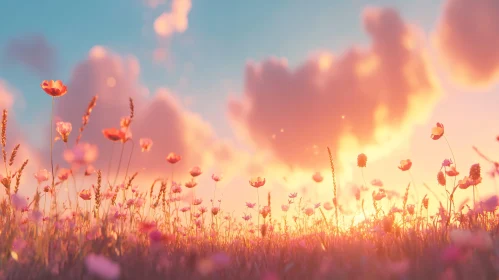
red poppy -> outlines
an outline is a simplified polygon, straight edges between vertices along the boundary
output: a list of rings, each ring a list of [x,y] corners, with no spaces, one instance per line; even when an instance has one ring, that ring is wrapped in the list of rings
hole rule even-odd
[[[65,95],[67,92],[67,87],[59,80],[53,81],[55,80],[45,80],[41,83],[41,87],[45,92],[53,97],[59,97]]]

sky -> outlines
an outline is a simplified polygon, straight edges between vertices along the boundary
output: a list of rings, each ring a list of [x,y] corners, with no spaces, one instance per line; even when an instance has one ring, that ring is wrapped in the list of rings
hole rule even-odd
[[[142,153],[138,147],[125,146],[124,165],[131,152],[130,174],[138,170],[137,182],[147,190],[156,176],[174,176],[174,180],[186,182],[190,168],[197,164],[204,170],[195,189],[208,205],[215,186],[210,174],[224,174],[215,194],[229,210],[243,211],[245,202],[256,202],[257,194],[247,181],[254,176],[266,177],[266,185],[259,189],[260,199],[266,200],[267,192],[271,192],[274,210],[287,201],[287,194],[296,191],[315,202],[331,201],[333,194],[327,146],[331,148],[337,170],[340,204],[355,205],[350,186],[365,184],[361,171],[356,165],[357,155],[365,152],[369,161],[363,172],[367,186],[374,179],[381,179],[387,189],[403,192],[409,182],[415,182],[418,197],[429,194],[423,183],[440,195],[444,190],[435,179],[443,160],[453,157],[444,138],[435,141],[430,138],[431,130],[438,121],[445,125],[445,135],[452,149],[461,180],[474,162],[482,165],[483,180],[478,196],[490,195],[495,191],[494,180],[485,173],[493,168],[472,150],[474,145],[497,161],[499,126],[498,104],[499,56],[499,4],[496,0],[346,1],[269,1],[135,0],[22,2],[7,0],[2,2],[3,11],[23,11],[2,15],[0,34],[0,106],[9,109],[9,147],[22,142],[21,155],[30,160],[21,192],[29,196],[36,186],[31,175],[41,168],[50,168],[50,128],[51,100],[40,88],[41,80],[62,80],[68,87],[68,95],[56,99],[55,119],[73,123],[72,144],[88,103],[94,95],[100,96],[82,140],[99,146],[99,159],[93,164],[111,179],[116,171],[119,149],[102,136],[102,129],[119,126],[119,119],[128,114],[128,97],[133,98],[136,106],[136,118],[131,128],[134,140],[150,137],[154,143],[151,151]],[[59,141],[54,145],[54,159],[62,166],[67,165],[61,156],[65,148]],[[396,168],[402,159],[411,159],[413,163],[410,174]],[[184,157],[174,167],[164,159],[171,151]],[[472,195],[469,189],[457,192],[458,200]],[[325,180],[316,184],[311,177],[319,171]],[[109,160],[113,165],[110,173],[107,168]],[[363,193],[367,202],[371,193]]]

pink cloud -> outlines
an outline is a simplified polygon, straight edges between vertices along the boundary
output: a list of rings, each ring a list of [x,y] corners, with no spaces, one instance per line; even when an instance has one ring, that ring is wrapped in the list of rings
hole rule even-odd
[[[173,0],[172,4],[172,8],[170,12],[166,12],[161,14],[154,22],[154,29],[157,35],[161,37],[168,37],[175,33],[182,33],[186,31],[188,27],[188,15],[191,9],[192,5],[191,0]]]
[[[20,126],[15,117],[13,109],[17,106],[19,102],[23,102],[16,90],[5,81],[0,79],[0,121],[3,110],[6,109],[8,113],[7,126],[6,130],[7,134],[6,140],[6,149],[8,160],[10,159],[12,151],[17,144],[21,145],[18,151],[13,165],[9,167],[9,173],[13,174],[18,170],[25,160],[29,160],[29,161],[23,172],[23,176],[21,178],[19,191],[25,195],[32,195],[35,189],[26,186],[36,186],[36,181],[32,175],[40,168],[40,161],[37,152],[31,147],[26,139]],[[3,167],[0,175],[5,176],[5,170]],[[14,188],[12,185],[12,192]]]
[[[277,159],[293,168],[315,169],[328,168],[327,146],[331,147],[335,157],[356,159],[357,154],[369,148],[371,157],[386,154],[410,134],[413,126],[426,120],[440,94],[439,90],[427,61],[425,51],[422,47],[418,30],[404,22],[395,10],[389,9],[367,8],[363,14],[363,26],[372,40],[372,45],[364,50],[353,46],[338,57],[326,52],[314,55],[294,70],[289,69],[286,60],[273,58],[260,63],[249,62],[246,67],[243,99],[231,99],[228,105],[229,115],[238,131],[258,148],[270,150]]]
[[[7,62],[20,64],[26,67],[30,70],[34,72],[40,77],[46,79],[46,76],[53,74],[56,64],[56,52],[53,46],[52,47],[43,35],[30,35],[10,40],[7,44],[4,55]]]
[[[498,29],[499,23],[499,2],[495,0],[477,0],[473,1],[461,0],[447,0],[445,4],[444,11],[433,37],[439,56],[450,73],[453,79],[460,84],[468,86],[486,86],[497,81],[499,77],[499,37]]]
[[[208,162],[214,163],[219,158],[212,153],[217,144],[217,139],[212,130],[211,126],[199,116],[186,110],[174,94],[168,88],[159,88],[149,97],[147,89],[139,84],[140,66],[136,58],[132,56],[120,56],[103,47],[97,46],[90,51],[89,57],[78,64],[75,68],[68,83],[68,94],[56,100],[56,117],[72,123],[73,129],[69,145],[72,146],[77,136],[82,116],[93,95],[98,95],[97,105],[92,111],[88,125],[83,134],[81,142],[89,142],[99,147],[99,158],[95,164],[97,170],[101,168],[106,179],[109,160],[112,156],[111,182],[116,171],[121,147],[119,143],[114,144],[105,138],[102,133],[103,129],[112,127],[119,128],[120,118],[129,115],[129,97],[134,98],[135,116],[130,129],[135,143],[129,174],[137,171],[143,176],[169,176],[171,171],[171,165],[166,161],[166,157],[170,152],[174,152],[182,156],[182,160],[174,166],[176,179],[181,179],[187,175],[190,168],[195,165],[205,166]],[[151,138],[154,143],[150,152],[141,152],[139,145],[139,138]],[[125,171],[132,145],[131,142],[126,144],[121,171]],[[55,151],[57,161],[65,165],[61,155],[63,151],[63,144],[57,141]]]

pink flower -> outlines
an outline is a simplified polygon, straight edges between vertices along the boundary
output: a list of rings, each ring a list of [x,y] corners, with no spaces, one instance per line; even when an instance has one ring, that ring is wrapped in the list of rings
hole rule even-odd
[[[56,123],[56,130],[62,138],[63,142],[67,143],[69,134],[71,133],[72,129],[72,124],[68,122],[64,122],[60,121]]]
[[[297,193],[295,192],[296,193],[292,193],[287,196],[291,199],[293,199],[297,197]]]
[[[79,197],[83,199],[83,200],[87,200],[87,201],[91,199],[91,194],[90,190],[85,190],[85,189],[81,191],[80,190]]]
[[[95,174],[95,169],[92,165],[88,165],[86,169],[84,174],[85,176],[89,176],[93,174],[94,172]]]
[[[289,209],[289,204],[283,204],[281,207],[282,211],[287,212]]]
[[[192,203],[194,205],[198,205],[202,204],[203,200],[201,198],[197,198],[193,200]]]
[[[212,174],[212,178],[215,182],[219,182],[222,178],[222,177],[223,176],[219,175]]]
[[[412,164],[412,161],[409,159],[405,159],[407,160],[402,160],[401,159],[400,164],[398,168],[403,171],[407,171],[411,168]]]
[[[193,188],[198,184],[194,181],[193,177],[190,182],[189,180],[186,184],[185,182],[185,187],[189,188]]]
[[[28,205],[28,202],[26,198],[21,196],[21,195],[16,193],[11,196],[11,200],[12,204],[16,210],[21,210],[25,209]]]
[[[202,174],[201,168],[198,166],[193,167],[190,171],[190,174],[192,177],[196,177]]]
[[[253,178],[249,181],[250,185],[254,187],[255,188],[259,188],[265,185],[266,180],[264,179],[266,178],[257,177],[255,178]]]
[[[86,165],[91,163],[95,161],[97,157],[98,153],[98,149],[96,145],[92,145],[88,143],[80,143],[69,150],[65,150],[63,155],[66,162],[73,164],[80,165]]]
[[[256,205],[256,203],[254,203],[246,202],[246,206],[251,209],[253,209]]]
[[[313,208],[309,208],[311,207],[307,208],[306,208],[304,212],[307,216],[310,216],[314,214],[315,213]]]
[[[323,206],[324,208],[324,209],[329,211],[329,210],[333,209],[333,207],[330,202],[326,202],[326,204],[325,202]]]
[[[151,139],[147,138],[141,138],[139,141],[140,147],[141,145],[142,152],[149,151],[150,151],[151,148],[153,144],[153,141]]]
[[[375,186],[379,187],[383,187],[383,182],[379,179],[373,179],[371,182],[372,185]]]
[[[324,178],[323,177],[320,173],[321,172],[316,172],[312,177],[313,180],[318,183],[322,182]]]
[[[181,156],[176,154],[172,152],[172,153],[169,154],[166,159],[169,163],[174,164],[180,161],[181,160]]]
[[[51,174],[52,173],[48,172],[46,169],[42,169],[35,173],[34,176],[39,184],[41,184],[43,182],[48,180]]]
[[[104,256],[93,254],[95,253],[91,253],[85,257],[85,264],[89,272],[94,275],[106,279],[111,280],[118,279],[120,275],[120,266],[116,263]]]
[[[445,159],[442,163],[442,167],[450,167],[453,163],[451,159]]]
[[[213,215],[217,215],[219,213],[220,209],[219,207],[212,207],[211,211]]]
[[[65,168],[61,168],[60,170],[59,168],[58,174],[58,178],[60,181],[64,181],[67,180],[71,172],[71,170]]]
[[[260,212],[260,213],[264,219],[266,218],[271,211],[270,207],[268,206],[264,206]]]

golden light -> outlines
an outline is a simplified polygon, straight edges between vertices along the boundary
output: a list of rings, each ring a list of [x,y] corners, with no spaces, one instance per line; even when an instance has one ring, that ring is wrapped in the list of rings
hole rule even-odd
[[[345,119],[345,115],[342,115],[341,118],[344,119]]]
[[[372,73],[376,70],[379,64],[379,58],[375,55],[370,55],[369,57],[363,60],[361,60],[361,62],[356,65],[356,69],[355,69],[358,76],[363,77],[363,76],[367,76]]]
[[[318,63],[319,64],[319,68],[321,71],[325,71],[329,70],[332,64],[333,60],[333,59],[332,55],[328,54],[323,54],[321,55],[320,55]]]

